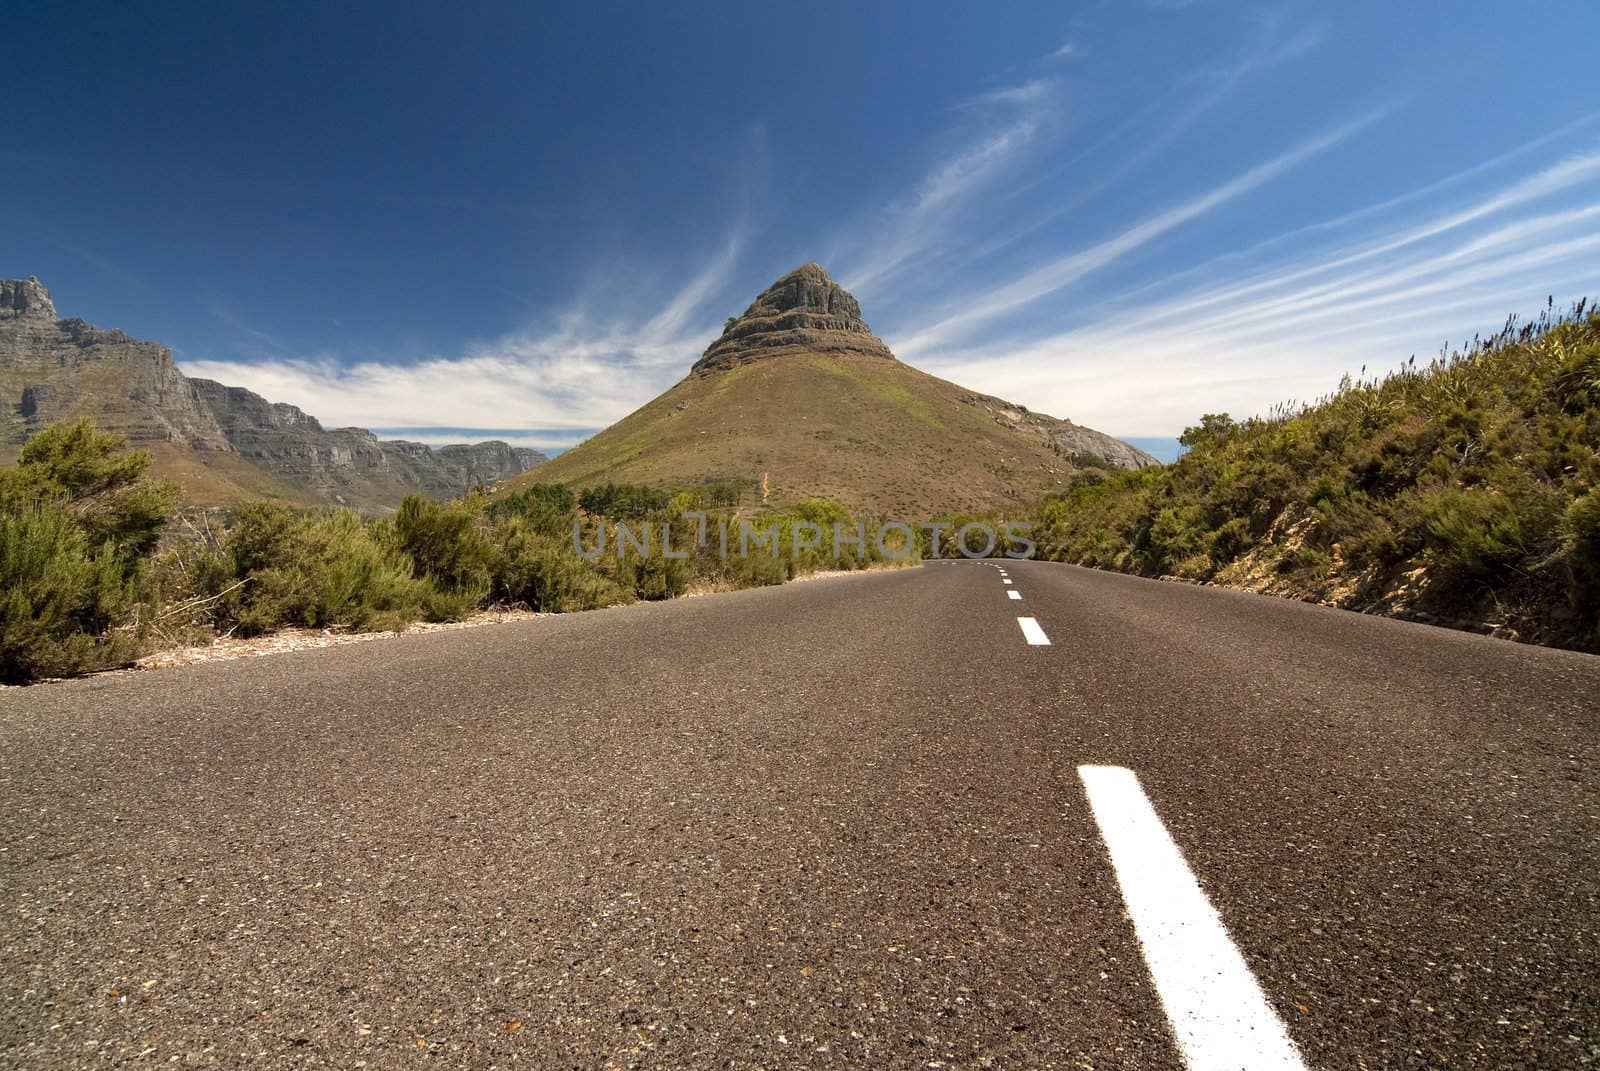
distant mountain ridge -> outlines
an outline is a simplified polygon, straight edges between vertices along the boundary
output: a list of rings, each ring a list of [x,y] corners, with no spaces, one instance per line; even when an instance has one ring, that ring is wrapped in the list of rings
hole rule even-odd
[[[535,471],[507,482],[512,490],[534,482],[564,481],[578,486],[625,481],[673,488],[708,482],[733,482],[747,489],[746,503],[777,505],[812,496],[828,496],[861,513],[914,518],[949,512],[1012,508],[1069,485],[1076,471],[1086,466],[1136,469],[1160,463],[1152,456],[1111,436],[929,375],[898,360],[865,323],[858,302],[817,264],[808,262],[774,282],[710,344],[682,381],[639,409]]]
[[[382,440],[362,427],[325,429],[317,419],[292,405],[271,402],[248,390],[182,375],[166,346],[132,339],[122,331],[99,329],[79,318],[58,319],[49,291],[36,278],[0,280],[0,456],[13,452],[32,434],[52,422],[86,416],[154,454],[156,471],[180,480],[198,504],[221,504],[256,496],[374,508],[392,507],[411,491],[442,499],[522,473],[548,460],[542,453],[496,440],[436,448],[406,440]]]

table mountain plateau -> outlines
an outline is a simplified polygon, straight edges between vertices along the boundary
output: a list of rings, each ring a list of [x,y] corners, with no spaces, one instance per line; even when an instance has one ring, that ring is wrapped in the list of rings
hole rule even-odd
[[[195,505],[222,505],[249,497],[269,497],[304,503],[344,504],[366,509],[393,507],[410,491],[442,499],[524,472],[547,459],[540,452],[493,441],[433,448],[417,442],[381,439],[363,428],[327,428],[295,406],[269,402],[248,390],[182,375],[167,347],[133,339],[119,330],[101,330],[78,318],[58,319],[50,294],[37,279],[0,280],[0,460],[9,460],[28,437],[50,423],[86,416],[153,455],[153,472],[180,480]]]

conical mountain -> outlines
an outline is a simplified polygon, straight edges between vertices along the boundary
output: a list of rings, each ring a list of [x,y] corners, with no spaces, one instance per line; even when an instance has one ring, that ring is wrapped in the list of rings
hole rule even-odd
[[[1065,486],[1082,464],[1134,468],[1157,463],[1150,455],[1105,435],[939,379],[898,360],[864,322],[858,302],[815,264],[807,264],[781,277],[726,327],[682,381],[622,420],[535,470],[506,482],[511,490],[536,482],[563,482],[579,487],[611,482],[682,488],[710,482],[735,482],[745,489],[744,505],[779,505],[814,496],[833,498],[859,514],[915,520],[947,511],[1003,510]]]

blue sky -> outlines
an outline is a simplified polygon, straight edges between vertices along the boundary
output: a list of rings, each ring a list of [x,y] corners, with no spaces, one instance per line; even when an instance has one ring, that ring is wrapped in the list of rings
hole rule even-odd
[[[1206,410],[1245,414],[1324,392],[1346,371],[1385,368],[1557,302],[1600,293],[1600,89],[1592,5],[1230,4],[1157,0],[1148,3],[525,5],[36,5],[0,39],[0,188],[8,208],[0,275],[43,278],[62,312],[172,345],[183,368],[302,406],[330,425],[358,424],[437,442],[491,435],[557,449],[620,417],[679,378],[728,317],[786,269],[816,259],[860,298],[867,319],[903,359],[941,376],[1126,437],[1171,437]]]

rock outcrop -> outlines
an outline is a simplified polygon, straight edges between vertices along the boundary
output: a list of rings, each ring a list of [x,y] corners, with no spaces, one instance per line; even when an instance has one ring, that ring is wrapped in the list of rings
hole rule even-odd
[[[549,460],[543,454],[496,440],[432,448],[425,444],[404,440],[382,440],[366,429],[354,427],[325,429],[318,420],[293,405],[270,402],[251,391],[203,379],[190,380],[216,417],[227,439],[240,456],[297,485],[308,486],[335,500],[370,497],[371,488],[385,489],[384,497],[396,499],[411,489],[435,497],[451,497],[478,485],[497,482]]]
[[[213,413],[201,402],[191,382],[179,371],[167,347],[135,340],[118,330],[100,330],[80,319],[57,319],[49,294],[36,279],[0,281],[0,442],[19,443],[51,422],[90,416],[102,427],[138,442],[167,442],[199,449],[225,452],[231,449]]]
[[[963,396],[962,403],[979,407],[990,413],[998,425],[1041,436],[1063,455],[1080,466],[1105,464],[1115,468],[1138,469],[1161,464],[1160,460],[1148,453],[1102,432],[1066,420],[1030,411],[1026,407],[987,395],[969,394]]]
[[[439,447],[401,440],[384,441],[362,428],[325,429],[315,418],[292,405],[273,403],[248,390],[182,375],[167,347],[132,339],[121,331],[98,329],[80,319],[58,319],[48,291],[35,279],[0,281],[0,444],[18,445],[51,422],[85,416],[138,444],[166,444],[195,452],[203,465],[206,458],[229,454],[319,501],[368,507],[393,506],[410,491],[443,499],[521,473],[548,459],[539,452],[495,441]]]
[[[895,360],[893,354],[863,321],[857,299],[833,281],[819,265],[810,262],[785,275],[760,294],[741,316],[729,320],[721,336],[706,349],[691,371],[701,373],[788,353],[845,354]]]
[[[498,439],[471,444],[454,444],[436,448],[432,451],[437,460],[455,472],[459,472],[468,485],[495,483],[549,461],[548,456],[537,450],[525,447],[515,447]]]
[[[25,316],[53,321],[56,317],[53,303],[46,289],[37,278],[31,276],[26,279],[16,280],[0,280],[0,319],[16,318]]]
[[[1139,469],[1162,464],[1160,460],[1151,454],[1102,432],[1064,420],[1049,428],[1050,436],[1068,457],[1084,456],[1096,457],[1114,467],[1125,469]]]

